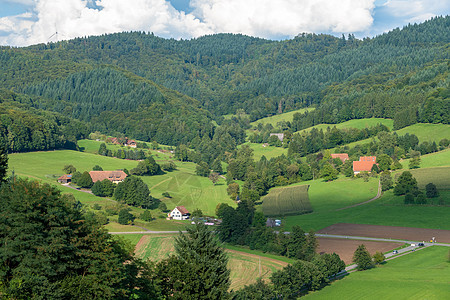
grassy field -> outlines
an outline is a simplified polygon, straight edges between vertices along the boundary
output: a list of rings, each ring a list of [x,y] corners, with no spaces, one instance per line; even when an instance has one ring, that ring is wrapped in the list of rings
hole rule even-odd
[[[263,253],[256,251],[256,252],[247,249],[243,251],[238,247],[227,246],[227,251],[229,259],[228,267],[231,271],[231,289],[239,289],[244,286],[255,282],[257,277],[269,278],[271,273],[287,265],[291,260],[287,262],[285,258],[281,258],[277,256]],[[150,259],[154,261],[159,261],[174,253],[174,248],[173,244],[175,235],[145,235],[139,246],[136,250],[136,254],[143,259]],[[136,241],[139,235],[130,238],[123,236],[132,243]]]
[[[62,168],[68,164],[73,164],[79,172],[90,171],[94,165],[98,164],[105,170],[113,170],[126,168],[130,170],[137,165],[137,161],[126,160],[96,155],[90,153],[67,150],[60,150],[56,151],[9,154],[9,171],[14,170],[16,175],[27,177],[57,186],[63,193],[71,193],[83,204],[92,205],[96,203],[104,207],[108,205],[115,205],[116,202],[58,184],[56,179],[63,174]],[[184,205],[188,210],[201,209],[205,214],[214,215],[216,205],[223,202],[235,206],[234,202],[227,196],[225,182],[223,178],[214,186],[208,178],[195,176],[195,164],[176,162],[178,170],[161,175],[141,177],[149,186],[152,196],[159,198],[166,203],[168,209],[172,209],[177,205]],[[173,221],[167,221],[158,219],[149,223],[142,222],[144,225],[156,230],[177,230],[181,226]],[[167,160],[170,154],[164,153],[158,153],[157,161]],[[173,198],[161,198],[162,192],[168,192]],[[132,208],[132,212],[137,215],[143,211],[137,208]],[[160,211],[155,211],[151,213],[155,218]]]
[[[435,184],[438,190],[444,189],[445,190],[450,190],[450,166],[445,167],[423,168],[417,169],[409,170],[417,181],[419,189],[425,189],[425,186],[429,183]],[[395,177],[396,179],[400,176],[401,172],[398,172]]]
[[[301,185],[299,186],[280,188],[271,189],[268,195],[263,198],[262,210],[265,216],[278,216],[295,215],[312,212],[312,208],[308,198],[308,191],[309,185]]]
[[[420,167],[422,168],[437,167],[446,166],[450,166],[450,149],[445,149],[445,150],[437,152],[424,155],[419,158],[421,158]],[[409,159],[405,159],[400,161],[403,167],[403,169],[408,169],[409,161]]]
[[[420,142],[426,141],[431,142],[435,141],[437,144],[441,139],[450,137],[450,125],[442,124],[428,124],[418,123],[420,124],[415,124],[401,129],[396,131],[398,135],[403,135],[407,133],[414,134],[418,137]]]
[[[319,130],[321,129],[325,131],[328,127],[332,128],[335,126],[339,129],[354,128],[361,129],[378,125],[380,123],[386,126],[390,129],[392,130],[393,126],[393,120],[391,119],[375,118],[367,118],[365,119],[356,119],[337,124],[319,124],[302,130],[298,132],[302,132],[309,131],[314,128],[315,128]]]
[[[281,156],[283,154],[287,155],[287,148],[277,147],[273,146],[269,146],[263,147],[263,144],[253,143],[247,142],[242,145],[247,145],[252,149],[253,149],[254,158],[256,161],[260,160],[260,159],[263,155],[268,159],[275,157]]]
[[[272,126],[276,128],[276,124],[281,121],[287,121],[292,122],[294,113],[303,113],[307,111],[311,111],[315,109],[313,108],[304,108],[302,109],[301,109],[284,113],[260,119],[251,123],[252,127],[256,127],[259,123],[266,124],[272,124]]]
[[[450,264],[447,260],[449,249],[448,247],[442,247],[434,246],[407,255],[388,262],[385,264],[373,269],[361,272],[355,272],[344,278],[335,282],[319,291],[306,295],[305,299],[398,299],[448,299],[450,292],[450,285],[448,280],[450,277]]]

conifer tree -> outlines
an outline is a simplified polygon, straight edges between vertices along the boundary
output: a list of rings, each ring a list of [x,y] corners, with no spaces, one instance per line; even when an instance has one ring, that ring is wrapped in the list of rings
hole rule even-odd
[[[372,268],[374,265],[372,258],[370,254],[366,248],[364,244],[363,244],[359,246],[358,247],[354,253],[353,260],[354,263],[357,264],[357,269],[361,271],[362,270],[366,270]]]
[[[172,256],[159,264],[157,268],[163,294],[170,295],[175,299],[225,299],[229,298],[228,289],[230,285],[230,272],[227,268],[228,258],[215,235],[204,225],[200,223],[196,223],[194,227],[186,228],[187,233],[181,233],[175,240],[175,256]]]

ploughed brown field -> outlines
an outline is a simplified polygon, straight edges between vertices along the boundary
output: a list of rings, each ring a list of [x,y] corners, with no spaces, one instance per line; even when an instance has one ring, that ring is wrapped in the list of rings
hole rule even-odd
[[[342,260],[347,264],[351,264],[352,262],[353,254],[359,245],[364,244],[372,256],[375,252],[379,251],[383,253],[390,251],[403,245],[405,243],[391,242],[378,242],[374,241],[352,240],[345,239],[327,238],[317,238],[319,246],[316,252],[320,254],[327,253],[332,253],[334,252],[339,255]]]
[[[320,230],[316,233],[326,234],[355,236],[394,239],[417,241],[430,241],[434,236],[438,244],[440,242],[445,243],[450,243],[450,230],[429,229],[423,228],[400,227],[390,226],[371,225],[359,224],[338,223]]]

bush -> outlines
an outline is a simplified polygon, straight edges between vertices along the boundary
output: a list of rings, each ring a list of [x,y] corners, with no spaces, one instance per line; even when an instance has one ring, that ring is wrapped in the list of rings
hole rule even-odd
[[[377,251],[373,256],[373,260],[375,264],[380,264],[385,261],[385,257],[383,253]]]
[[[139,218],[144,221],[149,222],[153,220],[151,213],[149,210],[145,210],[144,212],[140,214]]]
[[[76,168],[72,165],[71,164],[69,165],[65,165],[62,170],[67,174],[72,174],[76,172]]]
[[[167,207],[165,203],[163,202],[161,202],[158,207],[162,212],[166,212],[167,211]]]
[[[427,200],[425,196],[421,191],[417,196],[416,200],[415,201],[416,204],[426,204],[427,202]]]
[[[429,199],[430,198],[438,197],[439,195],[438,191],[436,187],[437,186],[432,183],[428,183],[426,186],[426,195]]]
[[[97,165],[96,164],[93,168],[93,171],[103,171],[103,168],[101,166]]]
[[[164,192],[163,191],[162,196],[168,198],[172,198],[168,192]]]
[[[120,210],[118,218],[118,223],[123,225],[127,225],[132,224],[135,218],[134,217],[129,211],[128,209],[123,209],[121,210]]]
[[[100,207],[102,206],[97,203],[96,202],[93,206],[93,209],[96,210],[101,210],[102,207]]]
[[[86,171],[84,172],[83,172],[77,181],[77,185],[83,188],[90,188],[93,186],[93,182],[91,177],[89,173]]]
[[[407,193],[405,196],[404,200],[404,204],[414,204],[414,195],[411,193]]]

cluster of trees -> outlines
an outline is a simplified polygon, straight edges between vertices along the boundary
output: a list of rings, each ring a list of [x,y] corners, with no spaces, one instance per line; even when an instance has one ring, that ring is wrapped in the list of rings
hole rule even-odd
[[[224,242],[234,244],[247,245],[252,249],[256,249],[301,260],[311,261],[315,255],[318,244],[314,232],[310,231],[307,235],[299,226],[294,226],[290,234],[278,234],[273,229],[266,226],[266,218],[261,212],[255,212],[254,204],[251,200],[243,199],[238,204],[236,209],[224,203],[218,205],[216,209],[217,216],[223,220],[217,230],[219,238]]]
[[[336,253],[319,255],[315,256],[310,262],[300,260],[273,273],[270,278],[270,283],[266,283],[260,279],[254,284],[249,285],[236,292],[234,299],[297,299],[301,294],[311,290],[318,290],[327,284],[332,278],[345,269],[345,264]]]
[[[161,166],[158,164],[156,162],[152,156],[150,156],[141,161],[139,161],[138,165],[134,168],[130,170],[130,174],[133,175],[137,175],[141,176],[146,175],[150,175],[148,176],[155,175],[161,173]],[[166,168],[171,169],[174,167],[169,162]]]
[[[30,97],[0,89],[0,135],[1,147],[5,148],[9,152],[23,152],[48,150],[65,148],[68,149],[78,149],[77,140],[86,137],[89,132],[89,128],[85,123],[63,116],[62,114],[45,111],[41,109],[35,109],[31,108],[33,101]]]
[[[404,194],[404,204],[427,204],[427,198],[434,198],[439,196],[439,193],[436,187],[433,183],[429,183],[426,185],[426,189],[425,193],[418,188],[417,181],[414,177],[411,172],[405,171],[397,178],[395,186],[393,190],[394,195],[400,196]]]
[[[115,199],[120,202],[127,204],[127,205],[140,207],[146,209],[154,208],[158,206],[159,200],[151,196],[148,186],[142,180],[142,179],[136,176],[127,176],[124,181],[119,183],[116,187],[113,194]]]
[[[101,143],[99,147],[98,154],[104,156],[114,157],[122,159],[137,160],[142,160],[146,158],[145,152],[143,150],[139,149],[140,150],[134,149],[117,149],[117,150],[113,152],[112,150],[108,149],[107,148],[105,143]]]
[[[321,123],[338,123],[351,119],[372,117],[393,118],[396,129],[418,122],[449,123],[447,78],[449,72],[442,34],[446,31],[449,16],[434,18],[419,25],[410,25],[371,39],[357,40],[351,35],[339,38],[327,35],[303,34],[291,40],[273,41],[233,34],[218,34],[190,40],[163,39],[150,34],[139,32],[121,33],[39,45],[26,48],[0,47],[0,62],[3,71],[0,80],[5,88],[17,90],[33,96],[32,107],[54,111],[88,122],[92,129],[111,134],[121,133],[145,141],[155,141],[168,145],[188,144],[197,138],[195,145],[206,136],[213,138],[212,116],[234,113],[238,110],[243,110],[251,121],[267,116],[315,104],[316,110],[295,118],[291,125],[292,132]]]

